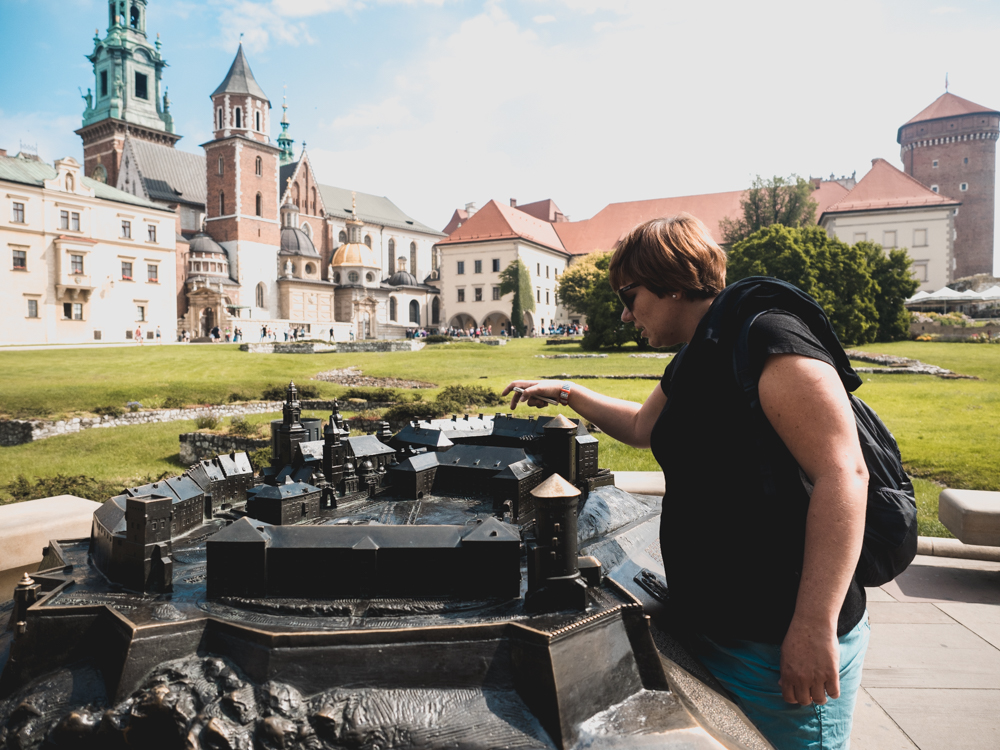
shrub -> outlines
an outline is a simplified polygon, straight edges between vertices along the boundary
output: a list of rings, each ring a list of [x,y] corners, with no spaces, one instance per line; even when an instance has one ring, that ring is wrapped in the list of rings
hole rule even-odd
[[[505,403],[506,399],[486,386],[474,385],[470,386],[464,385],[454,385],[443,388],[436,399],[438,403],[455,404],[461,406],[496,406]]]
[[[266,466],[270,465],[272,457],[272,448],[268,445],[250,453],[248,457],[255,472],[259,471]]]
[[[184,401],[180,398],[176,396],[168,396],[163,402],[163,408],[168,409],[179,409],[184,407],[185,405]]]
[[[129,411],[134,413],[140,411],[143,407],[143,403],[136,401],[129,401],[126,405]]]
[[[386,410],[382,418],[393,423],[406,423],[416,419],[431,419],[443,417],[449,411],[444,405],[434,402],[403,402],[398,403]]]
[[[196,428],[200,429],[215,429],[219,424],[219,418],[211,414],[200,416],[195,419]]]
[[[265,388],[262,394],[262,399],[268,401],[284,401],[287,393],[287,384],[277,384]],[[319,398],[319,389],[314,385],[307,383],[296,385],[300,399],[314,399]]]
[[[453,340],[452,336],[438,334],[434,334],[423,338],[424,343],[429,344],[451,343]]]
[[[241,402],[251,400],[250,398],[241,393],[235,392],[231,392],[228,397],[228,403],[234,403]]]
[[[125,412],[121,406],[115,405],[97,406],[93,411],[95,414],[100,416],[121,417]]]
[[[350,388],[343,394],[342,399],[361,399],[367,401],[387,403],[393,403],[400,399],[395,390],[390,388]]]
[[[30,478],[20,475],[0,489],[0,503],[29,500],[66,494],[100,502],[119,494],[127,487],[137,486],[160,480],[169,475],[168,471],[157,477],[151,476],[135,477],[125,482],[118,480],[100,480],[87,475],[69,475],[59,474],[49,477]]]
[[[228,429],[228,433],[234,436],[251,438],[260,436],[260,425],[252,423],[242,416],[237,416],[231,417]]]

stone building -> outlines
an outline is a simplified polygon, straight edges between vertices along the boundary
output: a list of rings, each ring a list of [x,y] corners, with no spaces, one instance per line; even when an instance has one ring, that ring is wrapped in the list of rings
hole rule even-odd
[[[996,168],[996,143],[1000,133],[1000,112],[974,103],[946,91],[931,104],[899,128],[897,135],[904,172],[917,180],[934,192],[962,204],[954,209],[954,245],[948,279],[994,273],[994,232]]]

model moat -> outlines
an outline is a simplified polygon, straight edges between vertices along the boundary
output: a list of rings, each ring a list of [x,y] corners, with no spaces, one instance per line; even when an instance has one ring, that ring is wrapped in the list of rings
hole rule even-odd
[[[716,696],[714,723],[679,697],[667,677],[701,684],[661,654],[673,642],[643,614],[657,565],[658,502],[615,489],[611,473],[598,467],[598,441],[567,417],[467,416],[411,423],[394,435],[385,422],[375,435],[352,436],[336,408],[327,422],[301,418],[296,387],[289,384],[282,419],[271,424],[273,462],[256,475],[245,453],[233,453],[201,462],[180,476],[125,491],[96,510],[90,540],[52,540],[39,573],[23,580],[0,618],[7,631],[0,642],[0,747],[484,747],[631,747],[639,735],[661,747],[764,747],[753,729]]]

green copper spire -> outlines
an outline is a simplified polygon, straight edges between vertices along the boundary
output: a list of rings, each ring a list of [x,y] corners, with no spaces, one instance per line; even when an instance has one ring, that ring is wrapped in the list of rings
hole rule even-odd
[[[162,71],[167,65],[160,52],[160,43],[158,37],[154,45],[147,39],[146,30],[147,0],[108,0],[109,22],[108,33],[102,41],[95,31],[94,51],[87,57],[93,65],[95,80],[94,92],[83,97],[88,103],[83,115],[83,128],[111,117],[138,126],[169,133],[174,133],[172,118],[163,110]]]
[[[283,103],[282,105],[283,113],[281,121],[281,133],[276,141],[281,150],[280,163],[281,165],[292,163],[294,160],[293,146],[294,140],[290,138],[288,132],[289,124],[287,116],[287,107],[286,98],[283,94]]]

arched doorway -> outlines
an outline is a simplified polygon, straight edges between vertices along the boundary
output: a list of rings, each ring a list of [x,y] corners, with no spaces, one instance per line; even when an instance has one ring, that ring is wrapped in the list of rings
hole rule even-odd
[[[463,330],[476,327],[476,320],[466,313],[460,313],[454,316],[453,316],[449,323],[449,327],[457,328]]]
[[[201,313],[201,322],[200,329],[202,337],[210,337],[212,328],[215,326],[215,319],[214,310],[210,307],[205,307]]]
[[[532,335],[532,332],[535,327],[535,319],[530,311],[525,311],[523,314],[523,319],[526,331],[525,335],[530,336]]]
[[[509,331],[510,319],[505,313],[497,311],[489,313],[483,320],[482,325],[483,328],[491,327],[493,335],[499,335],[501,330],[505,329]]]
[[[434,325],[438,325],[440,322],[440,303],[439,298],[435,296],[432,301],[431,312],[431,323]]]

